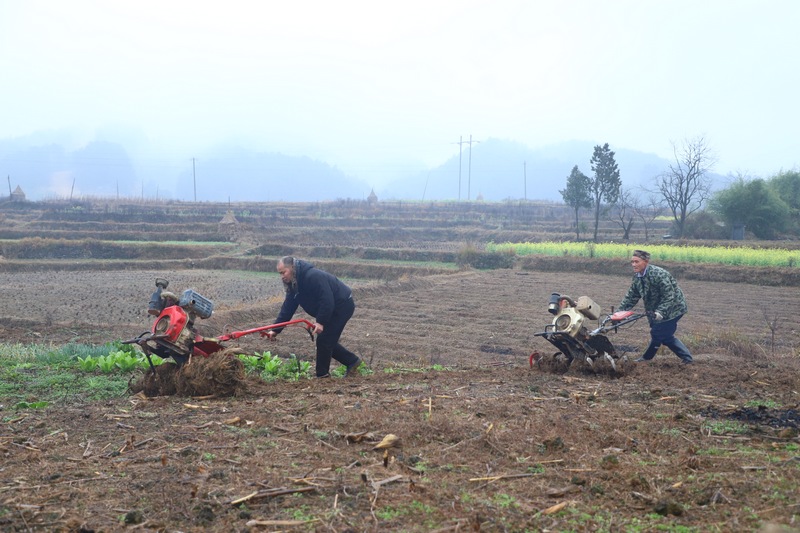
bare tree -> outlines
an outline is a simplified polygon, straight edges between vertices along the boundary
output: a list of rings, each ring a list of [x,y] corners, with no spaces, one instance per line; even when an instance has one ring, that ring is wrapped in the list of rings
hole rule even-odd
[[[639,209],[639,199],[628,189],[621,188],[615,208],[610,215],[609,220],[620,227],[623,232],[623,240],[630,240],[630,232],[632,228]]]
[[[778,327],[781,322],[781,317],[777,314],[769,314],[766,309],[763,312],[765,322],[770,330],[771,334],[771,352],[774,357],[775,351],[776,335]]]
[[[648,194],[645,200],[639,199],[635,207],[636,215],[642,222],[645,233],[645,241],[649,240],[651,227],[653,223],[662,213],[664,209],[663,199],[655,192],[645,190]]]
[[[658,178],[658,188],[666,204],[673,216],[677,237],[683,237],[687,217],[701,208],[703,204],[710,196],[710,183],[707,174],[711,169],[716,160],[706,140],[701,136],[696,138],[684,140],[679,148],[673,141],[674,164],[670,164],[669,169]]]

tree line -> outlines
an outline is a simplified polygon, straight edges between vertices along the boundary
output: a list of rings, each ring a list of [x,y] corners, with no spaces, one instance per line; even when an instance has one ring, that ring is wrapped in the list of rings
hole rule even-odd
[[[671,237],[715,239],[744,238],[745,231],[757,238],[768,240],[800,236],[800,170],[782,171],[767,179],[755,178],[738,174],[726,188],[712,193],[709,173],[716,161],[708,142],[703,136],[673,144],[673,159],[664,172],[654,177],[653,187],[636,190],[622,187],[619,169],[608,143],[595,146],[590,162],[593,175],[584,174],[576,164],[566,180],[566,187],[559,191],[565,204],[570,207],[574,215],[576,239],[581,239],[580,209],[591,209],[593,216],[593,241],[598,241],[598,229],[602,217],[620,226],[623,239],[628,240],[634,224],[641,224],[648,239],[652,224],[658,217],[666,215],[672,218]]]

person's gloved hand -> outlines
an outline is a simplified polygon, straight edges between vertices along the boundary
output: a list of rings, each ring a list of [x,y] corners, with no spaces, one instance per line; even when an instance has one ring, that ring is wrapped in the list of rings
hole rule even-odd
[[[654,314],[654,319],[657,321],[661,321],[663,320],[663,316],[660,312],[656,311]]]
[[[272,330],[265,332],[263,336],[267,337],[268,339],[272,341],[276,340],[277,334],[275,331],[270,331]]]

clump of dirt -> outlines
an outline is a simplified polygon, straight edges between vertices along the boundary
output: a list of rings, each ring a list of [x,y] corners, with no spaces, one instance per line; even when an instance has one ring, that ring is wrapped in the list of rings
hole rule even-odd
[[[564,374],[569,370],[571,363],[567,357],[560,352],[550,353],[541,353],[537,351],[532,353],[530,357],[531,366],[543,372],[557,374]]]
[[[166,362],[155,367],[155,372],[149,370],[137,380],[129,384],[130,391],[135,394],[142,392],[148,397],[165,396],[175,395],[177,393],[176,378],[179,368],[175,363],[170,362]]]
[[[572,367],[579,372],[585,374],[613,377],[621,377],[632,373],[636,364],[626,356],[609,358],[605,356],[600,356],[587,361],[581,358],[577,358],[572,362]]]
[[[530,358],[532,367],[546,373],[564,374],[570,371],[586,375],[595,375],[613,377],[621,377],[633,372],[635,365],[627,356],[609,358],[604,356],[596,357],[588,361],[583,358],[574,358],[571,362],[563,353],[543,354],[535,351]]]
[[[233,396],[243,385],[245,377],[244,366],[241,360],[236,357],[237,349],[228,349],[214,354],[206,358],[202,357],[195,357],[187,364],[182,367],[176,378],[177,393],[181,396],[212,396],[222,397]]]
[[[208,357],[194,357],[186,364],[179,367],[173,363],[167,362],[156,367],[156,372],[148,371],[135,382],[128,386],[133,394],[142,392],[148,397],[177,395],[182,396],[206,396],[225,397],[234,396],[244,388],[245,373],[243,363],[236,356],[239,350],[232,348],[214,354]]]

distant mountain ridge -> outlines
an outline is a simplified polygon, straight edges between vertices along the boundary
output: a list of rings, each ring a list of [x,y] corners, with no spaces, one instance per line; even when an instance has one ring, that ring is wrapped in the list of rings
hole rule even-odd
[[[575,164],[586,175],[592,175],[590,162],[595,144],[587,141],[570,141],[534,149],[513,141],[489,139],[472,148],[471,163],[468,153],[462,151],[460,195],[459,190],[459,157],[455,156],[442,165],[427,172],[391,183],[375,192],[382,198],[402,198],[420,200],[474,200],[480,196],[483,200],[492,201],[517,199],[563,201],[559,191],[565,187],[567,178]],[[631,188],[646,187],[653,188],[655,177],[668,169],[669,161],[654,155],[610,146],[620,169],[623,186]]]
[[[20,185],[30,201],[58,197],[143,197],[194,201],[324,201],[347,198],[366,199],[373,189],[380,200],[473,200],[498,201],[519,199],[561,201],[559,190],[565,187],[567,177],[576,164],[586,175],[592,175],[590,161],[595,143],[587,141],[569,141],[538,148],[530,148],[518,142],[498,139],[487,139],[461,152],[460,171],[458,153],[437,167],[375,187],[325,162],[309,158],[252,150],[233,144],[218,146],[194,158],[160,159],[139,155],[141,147],[128,147],[119,141],[96,140],[72,149],[62,134],[38,134],[26,139],[0,140],[0,172],[7,174],[12,186]],[[668,168],[669,161],[654,155],[611,146],[620,169],[623,186],[629,188],[654,187],[654,178]]]

